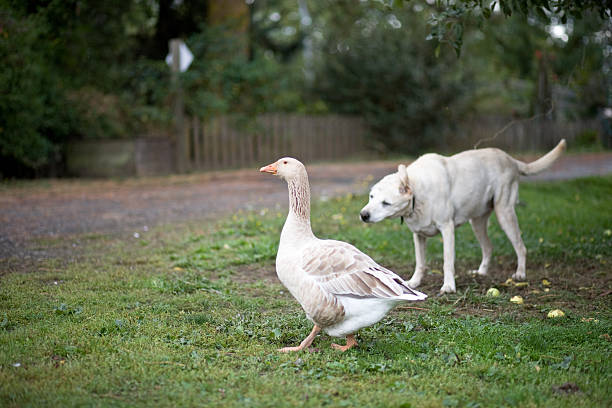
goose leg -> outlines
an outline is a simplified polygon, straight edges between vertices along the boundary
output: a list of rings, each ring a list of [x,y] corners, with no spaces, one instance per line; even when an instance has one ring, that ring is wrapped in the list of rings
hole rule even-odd
[[[318,333],[319,333],[321,329],[319,326],[315,325],[312,330],[310,334],[301,342],[299,346],[293,347],[285,347],[278,350],[278,351],[283,352],[301,351],[302,350],[309,347]]]
[[[353,334],[346,336],[347,341],[345,346],[342,346],[334,343],[330,346],[333,348],[339,350],[343,352],[357,345],[354,334]]]

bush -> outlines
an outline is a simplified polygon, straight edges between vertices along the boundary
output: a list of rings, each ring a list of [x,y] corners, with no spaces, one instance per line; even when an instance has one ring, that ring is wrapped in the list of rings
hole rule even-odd
[[[60,144],[68,138],[79,121],[73,105],[66,97],[61,86],[62,82],[45,58],[49,44],[38,40],[45,31],[45,25],[33,18],[16,19],[7,13],[0,15],[0,58],[4,67],[0,71],[0,138],[0,174],[32,175],[45,166],[50,164],[59,154]]]
[[[415,153],[432,143],[436,127],[440,122],[453,120],[449,107],[459,100],[463,88],[460,79],[451,74],[456,58],[448,53],[436,58],[435,43],[424,41],[426,29],[423,24],[424,16],[407,9],[399,14],[380,15],[382,11],[372,10],[357,21],[347,35],[339,40],[332,40],[328,45],[328,54],[324,60],[318,75],[317,91],[333,111],[361,115],[369,126],[376,140],[389,151]]]
[[[3,65],[0,76],[0,177],[31,177],[59,173],[64,144],[68,139],[95,138],[117,138],[130,136],[167,119],[165,103],[168,71],[163,61],[155,62],[124,59],[127,41],[116,42],[125,35],[115,29],[119,20],[110,18],[126,8],[125,4],[114,11],[114,5],[90,1],[79,5],[57,2],[37,6],[14,1],[11,6],[0,9],[0,56]],[[115,27],[113,33],[105,33],[110,27]],[[95,29],[103,25],[102,33]]]
[[[266,111],[295,111],[301,107],[301,83],[297,83],[296,72],[289,67],[278,62],[273,55],[256,52],[254,58],[249,61],[244,36],[223,25],[201,27],[200,32],[190,37],[186,42],[194,54],[194,60],[189,70],[182,75],[186,108],[189,113],[203,117],[209,117],[216,114],[237,113],[247,117],[251,117]],[[299,71],[300,80],[302,75]]]
[[[590,130],[585,130],[579,133],[574,141],[574,148],[596,148],[601,146],[598,132],[594,129],[588,129]]]

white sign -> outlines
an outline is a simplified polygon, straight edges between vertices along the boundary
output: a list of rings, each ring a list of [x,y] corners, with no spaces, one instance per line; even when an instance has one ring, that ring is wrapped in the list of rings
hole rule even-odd
[[[193,55],[185,43],[181,41],[179,48],[180,72],[185,72],[193,61]],[[172,66],[172,55],[170,52],[166,57],[165,62],[170,66]]]

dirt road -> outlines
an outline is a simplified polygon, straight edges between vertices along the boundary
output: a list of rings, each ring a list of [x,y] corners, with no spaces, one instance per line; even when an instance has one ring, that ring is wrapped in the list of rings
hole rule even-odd
[[[100,233],[131,234],[159,225],[209,219],[243,209],[287,207],[286,186],[274,177],[262,175],[255,168],[231,171],[155,178],[102,181],[90,180],[52,180],[0,185],[0,268],[4,259],[46,256],[31,249],[29,244],[33,239],[75,236]],[[349,193],[365,193],[373,182],[396,169],[395,160],[361,163],[323,164],[308,166],[314,198]],[[529,180],[557,180],[612,173],[612,153],[564,155],[552,168]]]

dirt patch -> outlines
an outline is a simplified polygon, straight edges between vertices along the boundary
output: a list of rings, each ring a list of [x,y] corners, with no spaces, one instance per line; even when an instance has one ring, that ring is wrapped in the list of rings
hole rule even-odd
[[[252,264],[240,265],[232,275],[232,280],[238,283],[253,283],[258,281],[262,281],[272,283],[280,283],[276,274],[275,266],[273,263],[268,265]]]
[[[580,388],[574,383],[568,382],[564,383],[564,384],[556,386],[552,386],[552,391],[557,394],[566,395],[576,393],[580,393]]]
[[[443,275],[430,272],[438,266],[434,263],[418,289],[431,297],[427,301],[416,303],[407,303],[394,309],[390,314],[407,311],[417,314],[432,309],[431,300],[437,305],[453,306],[453,314],[487,317],[494,319],[515,314],[514,318],[520,321],[535,317],[546,319],[547,310],[562,309],[569,317],[581,315],[595,316],[602,310],[606,310],[612,295],[612,276],[596,261],[586,263],[580,267],[555,267],[554,271],[542,264],[531,265],[528,270],[527,285],[511,282],[505,283],[515,270],[509,267],[501,268],[493,268],[488,276],[474,276],[468,273],[468,266],[458,263],[456,279],[457,293],[443,296],[437,295],[442,284]],[[238,267],[232,274],[232,280],[239,283],[253,283],[258,281],[279,284],[274,264],[265,265],[251,264]],[[491,286],[501,290],[501,296],[488,302],[483,302],[481,298]],[[509,302],[509,298],[516,295],[523,297],[524,303],[520,306]],[[409,273],[402,278],[410,279]],[[474,294],[479,296],[478,300],[473,298]]]
[[[546,318],[546,312],[555,309],[562,309],[568,316],[577,315],[596,315],[603,310],[609,310],[612,282],[612,276],[608,273],[609,269],[595,261],[589,261],[580,266],[555,266],[554,270],[545,265],[539,264],[528,265],[526,284],[517,282],[508,282],[508,277],[514,272],[513,268],[504,268],[491,271],[488,277],[476,277],[463,273],[457,276],[457,294],[445,296],[447,302],[455,306],[454,313],[481,316],[498,317],[505,313],[515,311],[517,319],[523,320],[530,317]],[[490,287],[497,287],[501,292],[501,296],[486,303],[470,300],[469,291],[483,296]],[[426,282],[423,288],[426,293],[437,293],[431,290],[438,290],[441,283],[441,276],[437,286],[431,287],[431,282]],[[523,298],[524,303],[520,306],[509,302],[509,298],[517,295]]]

